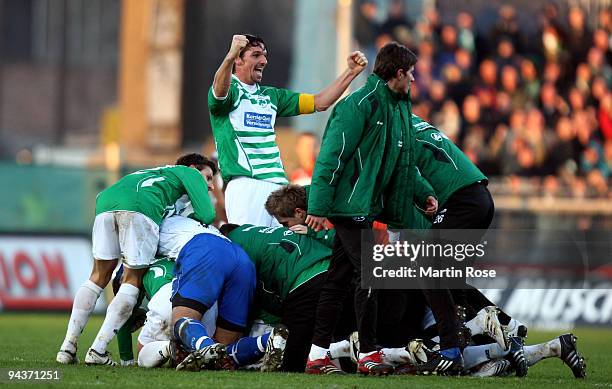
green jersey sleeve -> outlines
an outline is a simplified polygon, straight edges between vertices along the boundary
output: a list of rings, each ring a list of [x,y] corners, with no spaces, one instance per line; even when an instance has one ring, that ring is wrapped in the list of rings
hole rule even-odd
[[[274,88],[277,100],[277,116],[282,117],[295,116],[300,114],[300,94],[286,89],[278,88]]]
[[[321,152],[316,162],[308,197],[308,213],[317,216],[327,216],[331,206],[338,181],[347,163],[353,156],[361,139],[366,126],[366,112],[358,108],[356,102],[349,97],[338,103],[334,108],[322,139]]]
[[[211,114],[216,116],[229,114],[232,110],[232,108],[237,98],[237,89],[233,80],[229,89],[228,94],[225,98],[221,97],[216,97],[212,86],[210,87],[208,95],[208,107]]]
[[[332,249],[335,236],[335,229],[323,230],[316,232],[312,229],[308,228],[307,232],[307,236],[316,240],[326,246]]]
[[[211,224],[215,218],[215,210],[208,193],[208,186],[199,171],[193,168],[186,168],[183,166],[176,166],[175,173],[181,181],[190,200],[194,211],[193,218],[205,224]]]

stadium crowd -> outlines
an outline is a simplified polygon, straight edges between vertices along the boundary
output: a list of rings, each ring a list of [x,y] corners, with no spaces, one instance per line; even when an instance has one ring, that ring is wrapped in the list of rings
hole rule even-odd
[[[443,23],[440,13],[434,8],[426,9],[422,18],[415,21],[407,19],[403,0],[391,1],[387,18],[381,21],[376,1],[362,0],[356,14],[355,37],[371,64],[378,49],[393,40],[401,42],[420,56],[415,71],[416,81],[412,87],[413,111],[446,133],[487,176],[503,176],[514,190],[528,185],[534,193],[556,196],[591,197],[610,197],[609,184],[612,174],[612,10],[604,7],[590,24],[584,10],[577,5],[565,9],[553,2],[544,3],[532,20],[537,20],[537,28],[530,32],[519,20],[516,9],[510,3],[500,7],[496,20],[489,31],[481,31],[476,27],[474,15],[466,11],[458,12],[452,23]]]

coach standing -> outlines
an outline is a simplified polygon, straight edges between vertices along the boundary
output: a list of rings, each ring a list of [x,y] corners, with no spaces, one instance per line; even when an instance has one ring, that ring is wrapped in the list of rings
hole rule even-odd
[[[269,194],[283,184],[288,183],[276,141],[274,129],[276,117],[294,116],[326,110],[339,98],[353,80],[368,65],[364,54],[358,51],[351,53],[347,59],[348,67],[337,79],[316,95],[297,93],[289,90],[259,85],[267,62],[267,46],[261,38],[250,35],[234,35],[229,51],[215,74],[213,83],[208,96],[208,104],[213,132],[219,157],[220,170],[226,183],[225,200],[228,222],[238,224],[250,224],[268,226],[279,225],[263,208]]]
[[[375,347],[376,338],[377,292],[371,289],[362,289],[360,283],[362,234],[365,241],[372,239],[371,223],[376,220],[402,228],[407,228],[411,225],[413,197],[416,203],[431,212],[437,208],[433,190],[416,177],[413,156],[415,138],[411,120],[410,86],[417,57],[403,45],[391,43],[382,48],[377,56],[373,71],[364,86],[337,104],[329,120],[323,137],[320,154],[316,162],[308,203],[307,225],[317,231],[324,227],[326,218],[330,218],[336,229],[332,258],[327,279],[318,304],[313,341],[306,370],[309,374],[329,374],[341,372],[330,363],[327,352],[335,325],[352,281],[357,281],[355,304],[360,345],[358,369],[361,374],[389,374],[394,367],[382,363],[380,352]]]

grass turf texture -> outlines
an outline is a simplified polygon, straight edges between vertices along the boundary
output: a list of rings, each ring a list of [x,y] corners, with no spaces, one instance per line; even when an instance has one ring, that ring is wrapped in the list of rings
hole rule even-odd
[[[20,370],[27,369],[59,369],[62,375],[61,380],[56,382],[18,383],[17,387],[98,387],[103,386],[146,389],[155,387],[174,388],[192,387],[227,388],[358,388],[405,388],[410,386],[433,388],[477,388],[518,387],[522,388],[563,387],[579,388],[584,387],[612,388],[612,371],[610,357],[612,346],[612,330],[581,328],[574,331],[578,338],[579,351],[585,355],[587,362],[587,380],[578,380],[574,378],[569,368],[556,358],[545,360],[530,368],[528,376],[522,380],[515,377],[497,378],[393,376],[383,378],[352,375],[342,376],[308,376],[304,374],[241,372],[176,372],[168,368],[156,369],[142,369],[135,367],[88,367],[83,364],[84,354],[92,342],[103,320],[99,315],[91,319],[81,338],[78,354],[81,364],[77,366],[63,366],[55,363],[55,356],[63,338],[69,314],[0,314],[2,349],[0,353],[0,368]],[[553,338],[558,333],[530,331],[527,344],[534,344]],[[110,349],[116,362],[119,358],[115,340]],[[0,384],[7,384],[5,372]]]

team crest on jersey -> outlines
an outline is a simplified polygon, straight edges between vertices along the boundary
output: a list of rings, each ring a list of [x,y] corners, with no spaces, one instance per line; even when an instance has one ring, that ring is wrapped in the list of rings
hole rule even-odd
[[[289,236],[294,234],[294,232],[290,230],[288,230],[284,232],[283,235],[285,236]]]
[[[444,138],[443,137],[441,134],[437,133],[432,133],[431,135],[432,139],[434,139],[436,141],[440,141]]]

